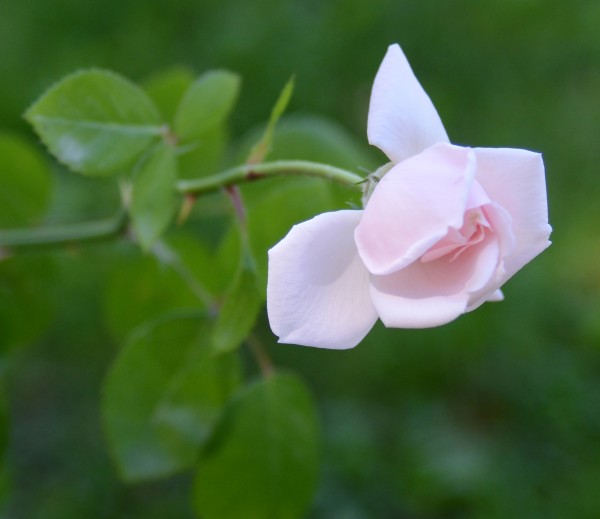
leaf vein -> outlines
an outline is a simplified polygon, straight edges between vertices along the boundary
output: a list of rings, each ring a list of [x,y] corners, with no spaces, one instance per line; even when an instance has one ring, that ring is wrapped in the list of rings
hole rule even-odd
[[[37,122],[44,123],[70,125],[81,128],[92,129],[124,133],[147,135],[160,135],[165,131],[162,125],[123,124],[116,122],[107,122],[88,120],[77,120],[60,117],[56,117],[37,115],[32,118]]]

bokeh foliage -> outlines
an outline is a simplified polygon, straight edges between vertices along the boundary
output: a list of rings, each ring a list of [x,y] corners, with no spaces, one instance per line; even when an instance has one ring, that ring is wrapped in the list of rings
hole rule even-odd
[[[57,79],[81,67],[105,67],[142,81],[167,118],[176,118],[174,105],[155,75],[168,67],[181,92],[204,70],[228,68],[242,77],[240,97],[228,131],[238,146],[225,161],[244,160],[256,122],[265,121],[283,83],[295,72],[296,86],[288,120],[282,122],[272,157],[301,155],[355,169],[377,167],[384,157],[366,148],[364,134],[370,84],[387,45],[399,41],[438,109],[453,142],[470,145],[522,147],[542,151],[546,162],[554,245],[508,284],[505,303],[488,305],[444,328],[424,331],[376,330],[353,352],[331,352],[276,345],[263,317],[256,331],[279,365],[292,368],[308,379],[323,421],[322,466],[312,518],[595,517],[600,506],[597,483],[600,472],[600,243],[598,236],[600,81],[600,7],[595,0],[385,1],[177,1],[171,5],[133,0],[94,2],[24,0],[3,3],[0,39],[0,122],[3,133],[29,147],[37,143],[20,114]],[[188,495],[195,482],[186,474],[156,483],[122,484],[110,457],[100,418],[100,389],[127,334],[139,323],[135,318],[194,307],[194,298],[168,269],[124,243],[101,243],[87,247],[24,255],[0,263],[0,338],[5,356],[2,361],[11,425],[6,461],[12,485],[7,514],[12,517],[54,518],[75,517],[194,517]],[[252,247],[264,278],[265,258],[259,255],[297,221],[345,204],[349,194],[314,180],[273,180],[245,187]],[[226,200],[215,194],[202,199],[203,210],[183,234],[168,237],[183,263],[215,293],[222,294],[235,272],[235,237]],[[13,215],[13,226],[87,220],[115,213],[119,190],[108,180],[79,178],[45,158],[54,170],[43,178],[57,186],[47,212],[42,213],[49,186],[31,195],[29,214]],[[189,162],[189,172],[213,169],[219,158],[200,154]],[[315,112],[330,117],[345,129],[309,117]],[[257,370],[249,358],[243,368],[251,377]],[[217,263],[221,276],[202,275]],[[49,166],[26,168],[31,176]],[[6,205],[0,209],[4,227]]]

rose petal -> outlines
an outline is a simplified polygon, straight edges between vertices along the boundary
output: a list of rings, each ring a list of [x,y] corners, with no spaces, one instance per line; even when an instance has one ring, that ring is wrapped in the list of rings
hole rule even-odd
[[[409,157],[417,154],[434,144],[440,142],[450,142],[438,114],[430,99],[417,80],[407,60],[399,46],[395,44],[390,46],[375,78],[370,101],[367,130],[369,143],[378,147],[394,162],[398,163]]]
[[[444,325],[466,312],[471,293],[485,287],[494,276],[498,265],[499,242],[491,233],[480,243],[471,247],[453,261],[446,257],[430,262],[416,262],[401,270],[386,276],[371,276],[371,296],[379,317],[387,327],[412,328],[423,328]]]
[[[515,246],[515,238],[513,230],[513,221],[511,216],[506,209],[496,202],[491,202],[482,208],[500,244],[500,255],[503,259],[513,253]]]
[[[371,196],[355,234],[358,250],[365,265],[372,274],[385,275],[402,268],[416,260],[447,234],[450,227],[460,230],[467,204],[472,192],[481,197],[484,190],[472,189],[475,170],[475,157],[470,149],[439,143],[420,154],[397,165],[382,178]]]
[[[504,262],[506,271],[505,281],[532,259],[550,245],[548,238],[551,232],[551,228],[548,223],[548,209],[543,159],[540,154],[525,150],[516,149],[474,148],[477,159],[477,168],[476,177],[491,199],[502,207],[510,215],[515,242],[511,253],[507,255]]]
[[[502,301],[504,297],[499,289],[507,280],[508,278],[505,266],[505,258],[511,254],[514,249],[515,243],[515,239],[512,230],[512,220],[507,211],[494,201],[486,205],[483,209],[491,225],[494,235],[498,242],[499,248],[499,257],[498,266],[494,275],[490,279],[488,283],[479,290],[471,293],[467,309],[467,311],[471,311],[488,301]]]
[[[321,214],[310,220],[293,227],[285,238],[269,251],[267,298],[267,309],[272,330],[279,338],[279,342],[335,349],[352,348],[362,340],[378,319],[369,295],[369,275],[358,254],[353,236],[354,230],[362,215],[362,211],[345,210]]]
[[[499,289],[498,289],[489,296],[487,300],[489,302],[499,302],[504,300],[504,296],[501,290]]]

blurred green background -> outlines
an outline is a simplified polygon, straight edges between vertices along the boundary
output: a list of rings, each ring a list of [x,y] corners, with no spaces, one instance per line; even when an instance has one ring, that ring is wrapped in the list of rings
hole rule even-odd
[[[340,123],[365,149],[365,131],[370,85],[388,44],[400,42],[417,75],[436,105],[452,141],[465,145],[521,147],[544,152],[554,245],[505,286],[505,303],[489,304],[443,328],[419,331],[386,330],[379,325],[355,351],[334,352],[275,345],[264,317],[258,331],[279,364],[301,372],[310,382],[323,423],[321,480],[309,518],[598,518],[600,509],[600,188],[598,165],[600,161],[600,3],[595,0],[403,0],[375,1],[175,0],[169,3],[140,0],[106,0],[102,2],[18,0],[0,3],[0,127],[36,142],[20,115],[49,85],[74,69],[91,66],[110,68],[138,81],[176,63],[199,71],[220,66],[239,72],[244,80],[240,103],[231,121],[232,136],[241,137],[265,119],[281,87],[292,73],[296,73],[296,90],[289,112],[299,117],[317,113]],[[10,484],[6,518],[193,518],[189,502],[190,478],[184,474],[159,483],[122,485],[105,447],[99,413],[102,380],[119,347],[107,323],[105,286],[120,264],[119,245],[104,244],[55,254],[29,254],[0,268],[21,270],[22,300],[12,301],[0,290],[0,319],[5,337],[11,322],[20,322],[32,335],[19,338],[23,346],[5,353],[2,363],[11,423],[6,461]],[[85,220],[113,213],[115,191],[100,181],[88,181],[54,167],[55,196],[45,222]],[[385,160],[377,150],[359,150],[365,161],[353,167],[374,167]]]

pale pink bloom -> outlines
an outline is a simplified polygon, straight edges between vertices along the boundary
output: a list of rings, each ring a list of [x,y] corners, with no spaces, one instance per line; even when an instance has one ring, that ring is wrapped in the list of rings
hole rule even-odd
[[[335,349],[351,348],[360,342],[379,318],[387,327],[420,328],[443,325],[487,301],[497,301],[503,298],[500,288],[511,276],[550,244],[544,167],[541,154],[520,149],[459,147],[451,144],[435,108],[415,77],[400,47],[391,45],[375,78],[367,121],[369,142],[383,150],[394,164],[377,185],[363,210],[346,210],[324,213],[293,227],[286,237],[269,251],[267,306],[270,323],[280,342]]]

